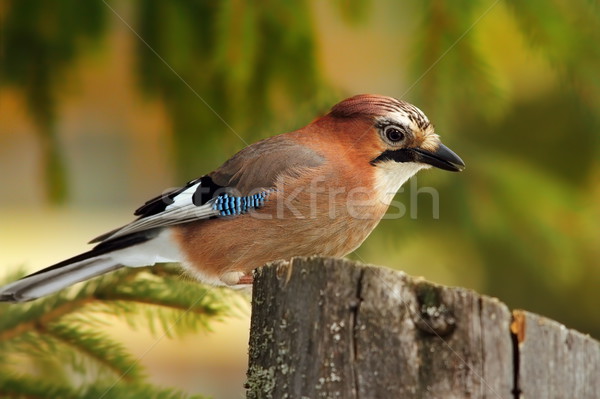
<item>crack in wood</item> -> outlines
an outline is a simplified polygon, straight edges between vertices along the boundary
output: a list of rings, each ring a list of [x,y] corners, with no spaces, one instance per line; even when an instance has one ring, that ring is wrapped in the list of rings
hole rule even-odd
[[[355,299],[355,303],[350,304],[350,309],[351,313],[350,318],[350,327],[351,339],[352,341],[350,347],[351,351],[351,364],[354,388],[355,394],[355,398],[358,399],[360,395],[359,378],[359,374],[357,366],[358,346],[357,331],[358,333],[358,319],[362,297],[362,287],[364,274],[364,270],[361,270],[358,278]]]
[[[519,349],[519,344],[518,335],[511,329],[510,333],[511,337],[513,354],[513,387],[511,391],[514,399],[519,399],[521,395],[521,391],[519,387],[520,356]],[[510,324],[514,323],[514,321]]]

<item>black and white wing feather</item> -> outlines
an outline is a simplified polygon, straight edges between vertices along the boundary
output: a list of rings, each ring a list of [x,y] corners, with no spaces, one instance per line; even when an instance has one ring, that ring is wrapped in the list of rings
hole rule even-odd
[[[214,205],[216,200],[215,196],[221,187],[214,184],[209,176],[191,181],[185,186],[151,199],[134,212],[139,218],[124,226],[95,238],[91,243],[102,242],[111,240],[128,235],[157,228],[170,226],[218,216],[221,214]]]

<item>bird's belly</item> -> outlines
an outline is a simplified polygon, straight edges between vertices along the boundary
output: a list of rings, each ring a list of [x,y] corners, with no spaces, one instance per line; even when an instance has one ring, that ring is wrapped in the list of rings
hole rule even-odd
[[[280,259],[288,259],[294,256],[305,256],[316,255],[341,257],[356,249],[368,236],[379,221],[385,209],[374,212],[366,212],[360,217],[351,217],[347,214],[335,215],[281,215],[265,213],[258,215],[247,214],[239,216],[201,221],[174,227],[174,236],[179,240],[184,253],[185,263],[202,280],[213,283],[225,274],[234,271],[248,272],[268,262]]]

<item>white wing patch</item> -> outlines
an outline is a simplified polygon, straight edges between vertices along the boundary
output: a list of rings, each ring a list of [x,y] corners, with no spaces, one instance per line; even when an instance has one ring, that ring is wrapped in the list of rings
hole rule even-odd
[[[200,185],[200,182],[191,186],[173,198],[174,202],[166,207],[164,211],[169,211],[169,210],[183,207],[189,205],[193,205],[193,196],[196,191]]]

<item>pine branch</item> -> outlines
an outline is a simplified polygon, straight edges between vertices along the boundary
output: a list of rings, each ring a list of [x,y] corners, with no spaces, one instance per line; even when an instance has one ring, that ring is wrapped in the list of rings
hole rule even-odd
[[[86,305],[94,301],[94,297],[87,297],[69,302],[60,300],[57,298],[50,298],[39,304],[32,306],[33,309],[29,309],[22,313],[22,317],[17,317],[13,314],[3,314],[2,320],[7,322],[1,324],[8,324],[8,327],[0,325],[0,342],[4,342],[12,339],[29,331],[44,329],[44,326],[66,315],[79,310]],[[52,308],[46,313],[40,315],[40,311],[46,308]],[[3,305],[7,307],[12,305]],[[9,312],[13,313],[19,312]]]
[[[194,281],[182,278],[180,269],[169,265],[163,265],[150,268],[127,268],[90,281],[80,286],[28,304],[0,305],[0,375],[8,376],[0,379],[0,397],[44,397],[100,397],[109,389],[110,397],[171,398],[181,398],[182,394],[176,391],[159,389],[142,383],[143,372],[135,360],[123,347],[102,331],[107,323],[107,315],[127,322],[132,327],[144,326],[155,334],[159,326],[168,337],[208,329],[209,321],[221,318],[229,313],[230,306],[225,304],[226,296],[225,291],[207,288]],[[82,377],[80,381],[91,381],[93,385],[75,389],[69,385],[69,380],[46,380],[43,371],[38,377],[42,383],[32,382],[32,376],[14,374],[19,368],[19,359],[32,359],[33,364],[55,364],[67,375],[78,374]],[[105,379],[99,376],[106,372],[124,378],[114,387],[101,384]]]
[[[4,305],[5,311],[0,319],[0,344],[28,331],[39,331],[49,324],[69,315],[87,310],[92,305],[98,305],[90,310],[122,316],[127,314],[137,316],[139,308],[133,305],[151,305],[188,313],[198,316],[199,325],[203,325],[202,316],[209,318],[225,315],[228,307],[219,303],[223,295],[217,295],[215,290],[210,290],[195,282],[191,282],[181,278],[180,272],[175,273],[175,268],[168,266],[157,266],[158,270],[147,268],[127,268],[86,283],[74,294],[71,290],[38,300],[30,304],[18,305]]]
[[[147,384],[100,384],[78,388],[56,383],[49,383],[44,380],[25,376],[9,375],[0,374],[0,397],[4,398],[19,399],[48,399],[46,398],[77,399],[122,398],[134,399],[138,398],[143,399],[203,399],[204,397],[200,395],[187,395],[180,391],[173,389],[158,388]]]
[[[79,393],[78,399],[100,399],[117,398],[140,399],[204,399],[207,397],[200,395],[189,395],[175,389],[161,388],[146,384],[129,384],[101,385],[101,384],[88,387]]]
[[[142,374],[134,358],[126,352],[124,347],[118,343],[114,342],[106,335],[98,332],[83,330],[80,326],[76,326],[63,324],[53,324],[42,332],[61,342],[65,345],[73,347],[78,353],[83,354],[92,360],[102,365],[127,381],[132,381],[139,378]]]
[[[40,380],[24,376],[8,375],[0,372],[0,397],[5,398],[34,399],[51,398],[77,398],[77,390],[71,387],[59,384],[51,384],[45,381]]]

